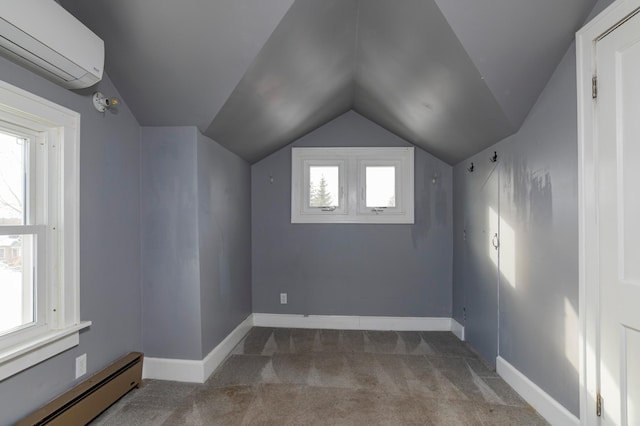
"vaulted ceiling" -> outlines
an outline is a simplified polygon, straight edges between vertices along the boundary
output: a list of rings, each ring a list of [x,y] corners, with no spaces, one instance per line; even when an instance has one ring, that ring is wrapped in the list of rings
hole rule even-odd
[[[351,109],[452,165],[517,131],[596,0],[254,0],[61,0],[62,5],[106,41],[106,70],[142,126],[197,126],[202,132],[250,162],[255,162]]]

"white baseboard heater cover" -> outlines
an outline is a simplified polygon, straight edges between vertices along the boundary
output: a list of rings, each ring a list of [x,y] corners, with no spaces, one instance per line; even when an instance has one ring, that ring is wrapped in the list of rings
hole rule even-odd
[[[135,387],[139,387],[141,383],[143,359],[143,353],[133,352],[124,356],[115,362],[84,381],[18,422],[15,426],[56,425],[86,425],[115,402]]]

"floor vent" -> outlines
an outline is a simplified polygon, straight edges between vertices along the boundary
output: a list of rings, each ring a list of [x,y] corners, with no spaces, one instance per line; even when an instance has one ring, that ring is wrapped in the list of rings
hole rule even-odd
[[[16,426],[52,425],[86,425],[107,408],[132,389],[139,386],[141,382],[143,358],[143,353],[133,352],[126,355],[44,406],[17,423]]]

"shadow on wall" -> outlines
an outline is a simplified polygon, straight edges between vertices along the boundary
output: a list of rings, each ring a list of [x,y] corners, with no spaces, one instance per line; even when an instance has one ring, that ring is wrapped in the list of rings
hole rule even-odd
[[[500,353],[531,378],[537,376],[533,372],[547,369],[548,364],[561,362],[553,375],[546,378],[559,395],[575,395],[578,384],[578,325],[577,302],[567,295],[572,293],[575,279],[571,261],[563,259],[570,242],[560,239],[565,234],[559,233],[560,219],[554,221],[553,208],[553,186],[550,168],[545,165],[533,170],[525,159],[512,157],[502,160],[500,218],[500,274]]]
[[[507,161],[503,163],[503,194],[508,194],[511,199],[509,200],[516,210],[516,218],[519,223],[527,224],[529,226],[551,226],[552,222],[553,203],[552,198],[552,185],[550,173],[548,168],[540,170],[529,170],[526,159],[521,159],[518,161]]]

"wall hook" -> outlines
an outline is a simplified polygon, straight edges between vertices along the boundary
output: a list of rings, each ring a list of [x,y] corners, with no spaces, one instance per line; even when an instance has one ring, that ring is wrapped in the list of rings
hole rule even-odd
[[[475,163],[471,162],[469,167],[467,169],[470,173],[474,172],[475,169],[474,164]]]
[[[498,156],[496,151],[495,150],[493,154],[489,159],[491,163],[493,163],[497,162]]]

